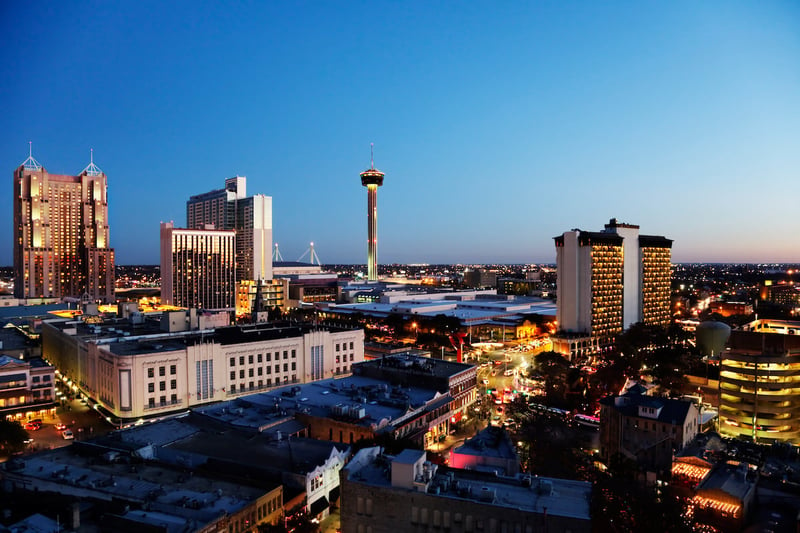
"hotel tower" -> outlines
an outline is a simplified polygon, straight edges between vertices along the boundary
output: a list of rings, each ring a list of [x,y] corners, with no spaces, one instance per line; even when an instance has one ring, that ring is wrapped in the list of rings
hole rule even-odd
[[[15,297],[24,299],[35,298],[79,298],[93,302],[114,303],[114,250],[109,245],[107,189],[107,176],[94,163],[92,157],[88,166],[76,176],[51,174],[33,158],[32,153],[14,172],[13,216],[14,220],[14,253]]]
[[[671,240],[661,236],[639,235],[639,226],[621,223],[612,218],[602,232],[588,232],[575,229],[554,238],[557,252],[557,318],[559,333],[554,340],[554,350],[572,357],[592,354],[611,344],[617,334],[638,322],[667,326],[670,318]]]

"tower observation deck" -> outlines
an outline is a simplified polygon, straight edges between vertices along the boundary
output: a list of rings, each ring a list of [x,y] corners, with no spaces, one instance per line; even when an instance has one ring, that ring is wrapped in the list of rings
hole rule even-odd
[[[368,256],[367,261],[368,281],[377,281],[378,277],[377,260],[377,188],[383,185],[384,173],[374,168],[374,161],[371,154],[371,167],[360,174],[362,186],[367,187],[367,194],[368,202],[367,206],[368,224]]]

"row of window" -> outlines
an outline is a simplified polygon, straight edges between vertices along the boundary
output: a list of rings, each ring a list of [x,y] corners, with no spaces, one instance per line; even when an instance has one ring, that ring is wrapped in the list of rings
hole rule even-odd
[[[272,361],[272,353],[268,352],[265,354],[261,354],[245,356],[239,356],[238,358],[240,367],[246,364],[262,363],[263,361],[270,362]],[[230,357],[230,367],[236,367],[236,357]],[[279,350],[274,353],[274,360],[279,362],[281,354]],[[283,350],[283,359],[285,360],[289,359],[289,350]],[[296,349],[291,349],[291,358],[296,360]],[[244,363],[246,359],[248,363]]]
[[[169,403],[168,404],[166,396],[160,396],[157,404],[155,396],[148,398],[148,408],[163,407],[170,405],[174,405],[179,403],[178,399],[177,394],[171,394]]]
[[[155,378],[155,367],[147,367],[147,378]],[[158,373],[159,377],[164,377],[166,374],[166,367],[161,365],[158,369]],[[177,369],[176,365],[170,365],[169,370],[170,375],[177,375]]]
[[[335,351],[337,352],[348,349],[347,348],[347,343],[346,342],[342,343],[336,343],[335,346]],[[350,340],[349,345],[349,349],[352,350],[354,349],[354,342]]]
[[[174,379],[170,381],[170,390],[177,390],[177,380]],[[166,381],[160,381],[159,384],[159,391],[166,391]],[[151,382],[152,383],[148,383],[148,392],[151,393],[155,392],[155,383]]]
[[[266,374],[268,375],[272,374],[273,366],[269,365],[265,367],[250,368],[246,370],[241,368],[239,371],[239,379],[245,379],[245,372],[247,372],[247,377],[254,377],[257,373],[258,377],[264,375],[264,370],[266,370]],[[277,374],[281,372],[281,365],[277,363],[274,367],[274,373]],[[230,380],[236,380],[236,370],[230,370]],[[289,363],[283,363],[283,372],[289,372]],[[296,362],[291,362],[291,370],[296,372]]]
[[[251,381],[248,384],[242,383],[237,386],[235,383],[230,385],[230,391],[231,393],[251,391],[273,386],[272,378],[267,378],[266,381],[262,380],[258,380],[257,382]],[[288,384],[291,379],[291,383],[297,383],[297,374],[293,374],[290,376],[283,376],[283,382],[280,377],[275,377],[274,386],[277,386],[282,384]]]

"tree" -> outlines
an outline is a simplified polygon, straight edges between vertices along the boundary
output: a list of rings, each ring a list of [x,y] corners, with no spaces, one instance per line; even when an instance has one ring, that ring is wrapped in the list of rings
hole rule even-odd
[[[8,455],[25,450],[26,445],[25,441],[29,438],[28,434],[18,422],[14,422],[3,419],[0,422],[0,449],[3,455]]]
[[[535,357],[534,362],[534,366],[539,374],[544,378],[545,384],[545,393],[549,403],[563,404],[566,400],[567,384],[567,374],[571,364],[561,354],[551,351],[542,353]]]

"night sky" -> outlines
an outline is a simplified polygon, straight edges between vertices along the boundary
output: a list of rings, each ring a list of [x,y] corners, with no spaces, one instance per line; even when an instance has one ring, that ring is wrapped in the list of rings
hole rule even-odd
[[[573,228],[597,231],[611,218],[640,225],[642,233],[672,237],[674,261],[755,262],[800,262],[800,2],[179,2],[0,2],[0,156],[8,184],[0,189],[0,265],[12,265],[12,171],[26,159],[30,140],[35,158],[51,173],[78,174],[89,162],[90,147],[109,180],[111,242],[119,264],[159,263],[159,221],[184,226],[187,197],[221,187],[228,176],[247,175],[249,193],[272,195],[274,236],[286,261],[299,258],[312,240],[323,263],[366,262],[366,194],[358,174],[370,165],[370,143],[375,143],[375,166],[387,174],[378,194],[379,263],[516,263],[556,261],[552,237]]]

